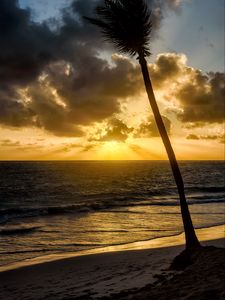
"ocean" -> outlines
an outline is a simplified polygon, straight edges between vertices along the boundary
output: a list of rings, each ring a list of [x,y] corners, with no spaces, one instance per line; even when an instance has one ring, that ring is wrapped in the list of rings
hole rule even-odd
[[[148,240],[164,236],[175,235],[183,231],[177,192],[168,161],[62,161],[40,162],[0,162],[0,266],[40,256],[58,253],[73,252],[107,246]],[[194,225],[197,228],[225,224],[225,170],[223,161],[180,161],[180,166],[184,181],[186,193]]]

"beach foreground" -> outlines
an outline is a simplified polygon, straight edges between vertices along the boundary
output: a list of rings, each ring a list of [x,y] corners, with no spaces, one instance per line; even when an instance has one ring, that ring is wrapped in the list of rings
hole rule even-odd
[[[0,299],[99,299],[196,299],[224,299],[224,277],[225,259],[224,240],[224,225],[208,228],[198,229],[197,234],[203,245],[211,245],[219,248],[204,248],[193,264],[189,266],[183,271],[177,271],[169,269],[172,261],[184,248],[184,234],[180,235],[124,245],[100,249],[61,256],[39,258],[35,260],[19,263],[0,273]]]

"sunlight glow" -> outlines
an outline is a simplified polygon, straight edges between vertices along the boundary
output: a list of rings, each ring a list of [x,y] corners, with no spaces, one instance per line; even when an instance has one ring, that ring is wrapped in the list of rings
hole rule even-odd
[[[111,160],[123,159],[126,157],[128,158],[126,159],[131,159],[132,155],[132,151],[130,150],[128,145],[125,143],[123,143],[115,141],[107,141],[109,142],[104,142],[99,151],[99,157],[104,157],[104,159]]]

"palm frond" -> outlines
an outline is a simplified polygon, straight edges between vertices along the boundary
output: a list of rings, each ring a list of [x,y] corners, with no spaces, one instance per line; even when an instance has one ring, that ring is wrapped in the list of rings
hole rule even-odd
[[[149,44],[149,40],[152,26],[151,19],[151,14],[145,1],[146,0],[104,0],[103,5],[97,6],[95,10],[96,18],[88,17],[84,17],[86,20],[100,28],[105,40],[113,42],[118,50],[123,53],[127,53],[132,56],[137,54],[146,56],[150,56]]]

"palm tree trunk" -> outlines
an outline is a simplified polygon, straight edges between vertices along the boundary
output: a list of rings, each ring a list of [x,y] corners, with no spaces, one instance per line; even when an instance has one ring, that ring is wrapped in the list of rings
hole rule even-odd
[[[194,248],[200,246],[200,244],[195,233],[187,203],[184,190],[184,186],[182,177],[175,155],[168,136],[166,129],[159,111],[158,106],[156,102],[149,74],[146,60],[144,56],[140,54],[139,57],[139,62],[141,66],[144,81],[149,100],[155,119],[158,129],[166,149],[167,153],[170,163],[179,194],[181,211],[184,228],[185,233],[186,245],[186,249]]]

